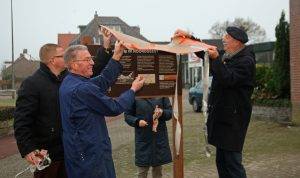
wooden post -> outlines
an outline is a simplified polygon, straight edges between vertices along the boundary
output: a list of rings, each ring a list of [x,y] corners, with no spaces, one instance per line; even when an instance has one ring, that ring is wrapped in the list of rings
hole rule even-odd
[[[173,119],[172,121],[173,127],[172,132],[173,130],[173,177],[176,178],[182,178],[184,177],[184,173],[183,154],[183,131],[182,112],[182,74],[181,76],[182,70],[181,72],[182,68],[181,54],[179,57],[179,64],[177,85],[178,87],[177,91],[178,97],[177,96],[178,102],[178,120],[181,126],[181,135],[180,148],[179,155],[176,154],[175,139],[176,123],[176,119]]]

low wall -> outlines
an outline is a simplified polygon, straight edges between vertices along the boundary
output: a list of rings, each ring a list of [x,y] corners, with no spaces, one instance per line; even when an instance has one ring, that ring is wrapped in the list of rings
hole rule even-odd
[[[252,117],[257,118],[269,120],[282,123],[290,123],[291,113],[291,108],[287,107],[275,107],[257,106],[253,106],[252,115]]]

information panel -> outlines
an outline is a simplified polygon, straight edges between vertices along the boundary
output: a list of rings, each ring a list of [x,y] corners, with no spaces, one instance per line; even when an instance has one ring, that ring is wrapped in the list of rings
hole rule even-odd
[[[123,56],[120,61],[123,67],[123,71],[115,83],[111,88],[109,92],[109,95],[114,97],[119,95],[123,92],[131,87],[131,84],[135,78],[140,75],[145,77],[145,82],[144,86],[136,95],[140,97],[168,96],[174,95],[175,91],[177,71],[177,65],[176,54],[161,51],[153,50],[142,51],[132,50],[125,50]],[[92,45],[88,46],[90,52],[92,56],[96,56],[97,49],[100,46]]]

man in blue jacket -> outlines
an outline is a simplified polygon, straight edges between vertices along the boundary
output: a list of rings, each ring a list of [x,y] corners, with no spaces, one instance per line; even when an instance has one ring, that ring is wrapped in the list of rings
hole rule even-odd
[[[59,93],[63,131],[63,142],[65,153],[65,162],[68,177],[75,178],[115,178],[115,173],[114,164],[112,158],[112,151],[111,144],[104,116],[115,116],[120,114],[131,107],[134,101],[135,93],[143,86],[144,80],[140,76],[132,83],[132,87],[119,96],[118,98],[114,99],[105,95],[107,90],[117,78],[121,71],[122,67],[119,61],[123,53],[124,47],[122,42],[117,42],[115,46],[115,51],[111,59],[100,75],[90,79],[93,73],[92,69],[94,64],[90,54],[85,46],[79,45],[71,46],[65,51],[64,59],[70,73],[64,80],[61,86]]]

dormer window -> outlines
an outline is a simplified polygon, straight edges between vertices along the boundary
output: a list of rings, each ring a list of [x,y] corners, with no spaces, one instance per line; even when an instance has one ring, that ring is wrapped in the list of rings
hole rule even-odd
[[[122,32],[121,27],[122,26],[114,25],[109,25],[108,27],[111,29],[116,30],[114,31]]]

